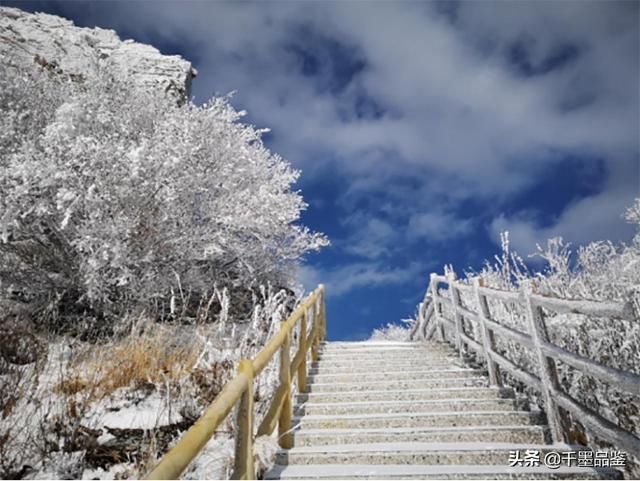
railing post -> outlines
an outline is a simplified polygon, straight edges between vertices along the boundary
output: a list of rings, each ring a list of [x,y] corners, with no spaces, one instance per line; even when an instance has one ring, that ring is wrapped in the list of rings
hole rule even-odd
[[[307,321],[308,309],[305,308],[301,318],[299,341],[299,352],[302,352],[301,357],[301,361],[297,371],[297,388],[299,393],[303,393],[306,389],[307,369]]]
[[[555,363],[553,359],[548,357],[542,350],[542,344],[549,341],[548,335],[540,307],[533,303],[530,295],[532,289],[530,285],[524,288],[525,303],[530,333],[533,340],[540,368],[539,372],[542,385],[547,417],[551,432],[553,442],[564,442],[564,434],[558,408],[554,398],[555,393],[559,390],[559,386]]]
[[[440,335],[442,342],[446,342],[446,339],[444,331],[444,324],[442,320],[442,305],[439,299],[437,288],[436,273],[430,273],[430,287],[431,287],[434,306],[434,313],[439,329]]]
[[[252,479],[256,479],[253,460],[253,400],[254,396],[253,387],[253,366],[251,360],[243,359],[239,363],[238,374],[245,374],[248,380],[247,385],[241,397],[237,413],[237,434],[235,450],[234,470],[232,479],[248,480]]]
[[[446,276],[449,282],[449,289],[453,312],[455,325],[455,337],[456,349],[457,349],[460,357],[463,357],[463,344],[461,334],[463,330],[462,321],[462,317],[458,311],[458,307],[460,304],[460,296],[458,291],[455,286],[456,275],[453,271]]]
[[[291,431],[292,425],[292,401],[291,397],[292,391],[291,386],[290,363],[290,334],[287,334],[280,350],[279,380],[281,385],[287,386],[287,392],[284,398],[280,413],[278,427],[278,439],[280,447],[285,449],[289,449],[293,447],[293,435]]]
[[[491,317],[486,297],[480,293],[479,288],[483,286],[483,278],[477,277],[473,279],[474,292],[479,306],[479,318],[481,327],[483,351],[488,368],[490,384],[496,386],[501,386],[502,384],[499,368],[491,356],[495,349],[495,340],[493,331],[488,328],[485,321],[491,318]]]
[[[420,329],[422,327],[423,321],[423,302],[421,302],[418,306],[418,316],[416,320],[414,325],[411,330],[408,337],[409,341],[414,341],[415,339],[416,334]]]
[[[320,322],[321,330],[321,340],[324,341],[326,340],[327,331],[326,322],[326,304],[325,287],[322,283],[320,286],[321,310]]]
[[[321,317],[319,306],[319,296],[313,301],[312,318],[312,338],[311,353],[311,357],[313,361],[317,361],[319,358],[319,348],[320,326],[320,315]]]
[[[424,312],[424,322],[421,335],[423,340],[429,340],[435,331],[435,329],[437,326],[437,319],[431,322],[433,325],[433,327],[430,326],[430,318],[435,317],[434,312],[434,308],[435,309],[432,297],[428,299],[428,304]]]

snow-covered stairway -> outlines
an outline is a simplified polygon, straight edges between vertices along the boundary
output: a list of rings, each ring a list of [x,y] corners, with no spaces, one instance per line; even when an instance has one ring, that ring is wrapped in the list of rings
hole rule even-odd
[[[517,399],[511,389],[490,387],[485,372],[465,366],[452,349],[439,343],[369,342],[335,342],[323,344],[320,359],[311,369],[306,393],[299,394],[294,413],[294,448],[278,452],[275,466],[266,475],[266,479],[469,479],[473,478],[500,479],[510,478],[567,479],[616,478],[617,471],[578,467],[550,469],[542,465],[530,467],[519,466],[509,467],[510,453],[517,450],[523,458],[526,450],[539,450],[542,459],[547,451],[566,452],[577,448],[566,445],[550,444],[543,413],[528,410],[525,403]]]

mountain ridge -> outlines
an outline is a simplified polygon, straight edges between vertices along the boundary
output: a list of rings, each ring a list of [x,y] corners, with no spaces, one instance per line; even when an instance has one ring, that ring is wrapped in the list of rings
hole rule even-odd
[[[143,87],[171,93],[184,100],[190,97],[192,79],[197,75],[197,71],[190,62],[177,55],[164,55],[155,47],[128,39],[122,41],[115,31],[106,29],[78,27],[72,21],[53,15],[42,13],[29,13],[13,7],[0,7],[0,58],[2,62],[22,69],[37,65],[69,75],[73,80],[96,74],[103,69],[120,78],[124,78]]]

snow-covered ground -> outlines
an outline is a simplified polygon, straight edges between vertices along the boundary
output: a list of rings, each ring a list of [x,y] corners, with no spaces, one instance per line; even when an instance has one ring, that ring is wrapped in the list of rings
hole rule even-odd
[[[246,323],[243,328],[229,327],[221,333],[218,326],[158,326],[156,337],[110,340],[97,344],[84,343],[63,337],[50,340],[46,357],[27,366],[4,365],[0,375],[4,415],[0,422],[0,437],[5,441],[0,446],[3,477],[33,479],[117,479],[144,476],[166,450],[176,442],[234,373],[240,357],[251,357],[263,343],[252,336],[252,323]],[[233,431],[234,417],[230,414],[185,474],[186,479],[225,479],[230,473],[233,457]],[[118,386],[112,383],[121,379],[113,373],[133,368],[131,360],[141,356],[139,350],[146,349],[148,355],[171,358],[175,353],[169,346],[168,339],[183,349],[188,338],[192,344],[192,355],[176,358],[176,362],[192,361],[193,365],[171,371],[172,366],[162,365],[167,371],[161,378],[154,369],[131,375],[128,385]],[[275,388],[277,359],[263,373],[256,384],[257,395],[256,412],[259,421]],[[264,437],[256,440],[257,465],[266,469],[272,461],[277,445],[274,438]],[[157,350],[157,342],[166,342],[166,349]],[[123,345],[130,350],[124,353],[120,350]],[[255,345],[248,350],[242,347],[248,344]],[[152,366],[154,360],[145,357]]]

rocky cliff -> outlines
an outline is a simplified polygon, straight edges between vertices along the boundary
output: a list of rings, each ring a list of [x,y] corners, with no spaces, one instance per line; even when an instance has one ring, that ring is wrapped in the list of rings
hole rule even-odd
[[[57,16],[42,13],[30,14],[15,8],[0,7],[0,62],[23,68],[39,66],[59,71],[74,78],[83,78],[91,75],[101,69],[106,69],[117,76],[123,77],[142,86],[173,93],[183,98],[189,98],[192,79],[197,73],[190,63],[179,56],[169,56],[161,54],[156,48],[129,40],[122,41],[114,31],[98,28],[83,28],[75,26],[71,21]]]

